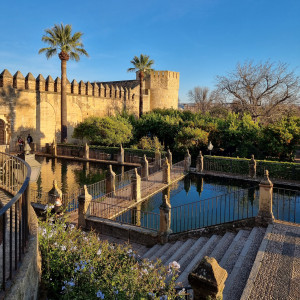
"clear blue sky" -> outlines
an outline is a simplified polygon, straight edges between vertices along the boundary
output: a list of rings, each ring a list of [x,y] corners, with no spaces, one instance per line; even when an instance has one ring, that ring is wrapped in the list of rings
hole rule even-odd
[[[90,56],[89,58],[81,58],[80,63],[68,61],[68,80],[107,81],[133,79],[136,75],[126,72],[134,55],[146,54],[155,60],[154,68],[158,70],[168,70],[180,72],[180,100],[186,103],[188,90],[198,85],[213,88],[217,75],[224,75],[235,68],[238,61],[253,60],[257,62],[268,60],[286,62],[300,76],[300,0],[151,0],[147,1],[128,0],[44,1],[23,1],[17,0],[12,2],[1,1],[1,15],[0,64],[2,70],[6,68],[13,74],[19,69],[25,77],[29,71],[36,77],[40,72],[46,78],[49,74],[54,78],[60,75],[60,62],[57,56],[47,60],[44,54],[39,56],[38,50],[44,46],[41,39],[45,29],[51,27],[56,23],[72,24],[73,30],[83,32],[83,43]]]

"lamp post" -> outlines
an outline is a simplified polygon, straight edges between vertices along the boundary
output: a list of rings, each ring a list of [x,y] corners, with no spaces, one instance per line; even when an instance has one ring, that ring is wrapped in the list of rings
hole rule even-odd
[[[213,145],[210,140],[208,147],[209,152],[210,150],[210,155],[211,157],[211,152],[214,146]]]

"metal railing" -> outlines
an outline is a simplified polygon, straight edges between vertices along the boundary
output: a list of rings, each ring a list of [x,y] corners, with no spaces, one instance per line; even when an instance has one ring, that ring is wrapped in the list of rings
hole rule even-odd
[[[276,219],[291,222],[300,224],[300,191],[274,187],[273,190],[273,214]]]
[[[171,208],[171,228],[174,233],[182,232],[225,223],[244,219],[257,216],[258,210],[258,189],[254,188],[244,189],[225,194],[191,203],[189,203],[179,206]]]
[[[28,218],[30,201],[28,193],[29,187],[28,188],[31,172],[31,168],[26,162],[16,157],[4,153],[0,153],[0,188],[13,195],[14,195],[12,199],[2,191],[1,200],[2,204],[6,204],[0,210],[0,222],[1,232],[0,239],[2,243],[0,247],[1,260],[0,265],[2,265],[0,279],[1,277],[1,289],[6,290],[15,272],[20,266],[28,242],[29,234],[29,229]]]

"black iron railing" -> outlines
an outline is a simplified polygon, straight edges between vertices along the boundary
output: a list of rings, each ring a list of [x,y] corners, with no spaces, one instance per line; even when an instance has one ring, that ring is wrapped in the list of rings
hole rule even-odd
[[[254,187],[253,188],[237,190],[237,191],[198,201],[171,208],[171,228],[174,233],[182,232],[225,223],[244,219],[257,216],[258,210],[258,203],[259,199],[258,194],[258,189]]]
[[[273,190],[273,214],[276,219],[291,222],[300,224],[300,191],[298,190],[294,190],[274,187]]]
[[[29,185],[31,170],[30,166],[24,161],[16,157],[4,153],[0,153],[0,177],[1,201],[4,206],[0,210],[0,220],[1,232],[0,241],[1,239],[0,252],[1,260],[0,265],[2,265],[1,272],[1,290],[5,290],[12,279],[15,272],[20,266],[28,242],[29,230],[28,218],[30,201],[29,196]]]

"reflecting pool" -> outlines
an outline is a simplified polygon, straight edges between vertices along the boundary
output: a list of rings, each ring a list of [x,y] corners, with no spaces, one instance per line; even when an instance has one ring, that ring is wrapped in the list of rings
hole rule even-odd
[[[41,172],[37,182],[33,184],[33,189],[43,193],[45,192],[47,193],[52,187],[54,178],[56,180],[63,193],[71,192],[79,189],[79,187],[85,184],[91,184],[105,179],[107,171],[108,165],[104,164],[87,162],[82,162],[70,160],[62,159],[55,159],[38,156],[36,156],[36,160],[41,163]],[[126,167],[116,166],[112,166],[113,170],[116,174],[120,174],[130,169],[131,168]]]

